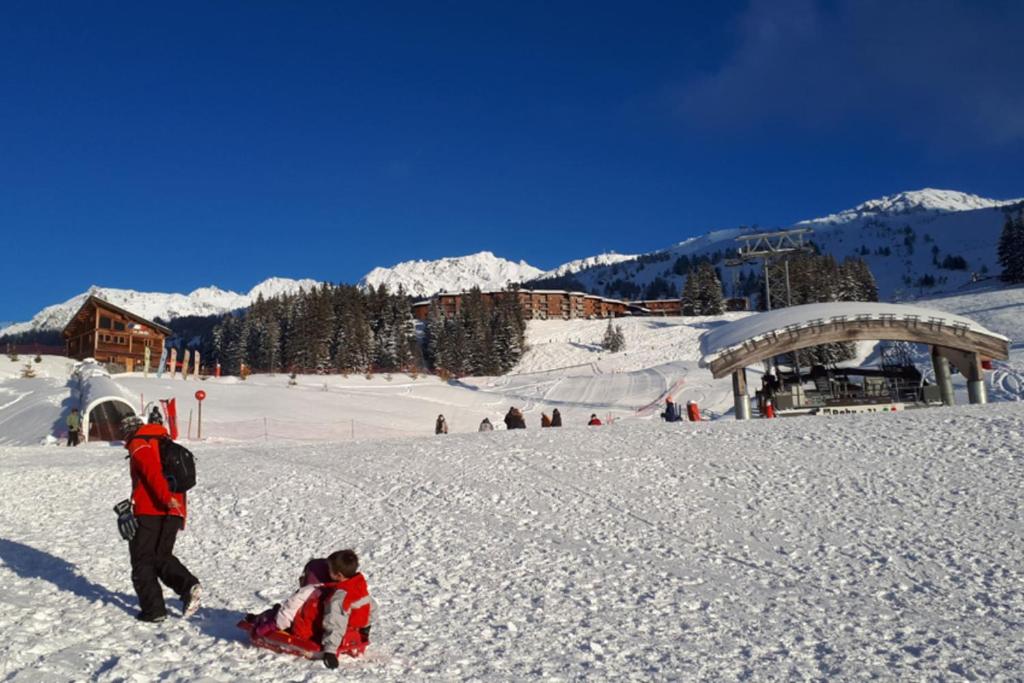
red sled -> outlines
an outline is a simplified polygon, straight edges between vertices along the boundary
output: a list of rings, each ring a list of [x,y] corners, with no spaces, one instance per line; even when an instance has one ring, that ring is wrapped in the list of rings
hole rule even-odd
[[[280,653],[293,655],[310,659],[318,659],[321,652],[321,646],[313,641],[294,636],[285,631],[276,630],[262,636],[256,635],[254,631],[254,623],[244,618],[236,625],[249,635],[249,640],[252,645]],[[364,652],[370,642],[357,638],[362,642],[354,642],[347,636],[336,654],[359,658]]]

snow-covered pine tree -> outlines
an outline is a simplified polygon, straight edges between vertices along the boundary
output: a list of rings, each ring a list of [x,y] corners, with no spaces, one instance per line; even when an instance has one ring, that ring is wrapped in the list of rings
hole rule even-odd
[[[697,311],[696,315],[717,315],[724,312],[724,301],[721,282],[715,269],[710,262],[702,261],[697,267],[697,281],[694,308]]]
[[[611,353],[615,353],[623,349],[625,342],[624,336],[622,332],[621,327],[613,325],[613,319],[608,317],[608,322],[601,343],[601,348]]]

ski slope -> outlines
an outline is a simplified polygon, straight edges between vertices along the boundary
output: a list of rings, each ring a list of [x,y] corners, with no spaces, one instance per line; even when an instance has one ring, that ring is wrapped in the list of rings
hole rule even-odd
[[[339,671],[248,647],[234,625],[241,613],[264,608],[288,596],[304,561],[347,545],[356,548],[382,613],[366,658],[341,662],[345,680],[532,680],[939,679],[1012,680],[1024,676],[1024,531],[1018,492],[1024,484],[1024,404],[1010,386],[1021,370],[1022,290],[998,290],[920,303],[967,316],[1015,341],[1010,360],[989,375],[994,404],[820,418],[664,424],[657,416],[666,393],[713,410],[731,407],[731,386],[697,367],[700,335],[724,319],[624,319],[627,352],[608,356],[596,346],[606,324],[600,321],[531,322],[528,354],[510,376],[442,382],[433,377],[300,377],[292,387],[286,375],[192,380],[120,375],[114,379],[132,402],[177,396],[184,433],[198,387],[206,391],[202,442],[192,441],[201,471],[177,554],[205,584],[205,608],[191,621],[176,619],[178,603],[168,596],[172,619],[159,625],[137,623],[126,547],[117,534],[111,507],[131,490],[122,448],[99,442],[72,449],[35,445],[54,437],[71,402],[67,359],[43,357],[36,379],[19,378],[24,362],[0,361],[0,681],[230,681],[337,680]],[[527,430],[504,431],[500,418],[511,404],[526,409]],[[566,427],[540,430],[540,412],[559,406]],[[432,436],[433,418],[444,412],[454,433]],[[583,427],[590,412],[614,419],[606,427]],[[475,432],[485,415],[499,431]]]
[[[7,680],[203,680],[236,681],[338,680],[321,665],[250,649],[233,626],[242,611],[263,609],[287,596],[305,559],[344,546],[355,546],[382,612],[367,659],[341,663],[345,680],[706,680],[881,677],[886,679],[1015,678],[1023,674],[1024,552],[1018,492],[1024,484],[1024,405],[1006,404],[839,418],[685,424],[634,421],[598,428],[533,429],[412,439],[316,444],[204,444],[198,447],[202,480],[190,499],[190,521],[177,553],[206,584],[205,607],[193,621],[137,624],[125,545],[118,539],[110,506],[128,493],[128,473],[119,447],[0,448],[0,676]]]

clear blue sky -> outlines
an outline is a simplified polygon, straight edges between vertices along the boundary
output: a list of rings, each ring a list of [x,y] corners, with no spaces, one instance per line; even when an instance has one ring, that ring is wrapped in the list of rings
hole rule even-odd
[[[0,320],[22,320],[95,284],[151,291],[188,291],[208,284],[243,292],[270,275],[354,282],[375,266],[484,251],[544,268],[604,251],[639,252],[657,249],[707,230],[744,224],[776,226],[850,207],[868,198],[931,185],[1002,198],[1024,195],[1024,2],[757,1],[732,3],[554,2],[52,2],[10,0],[0,4],[0,264],[4,271]]]

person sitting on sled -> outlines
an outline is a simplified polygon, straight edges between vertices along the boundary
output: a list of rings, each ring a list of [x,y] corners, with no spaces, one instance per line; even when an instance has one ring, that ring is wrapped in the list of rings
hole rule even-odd
[[[356,553],[350,549],[333,552],[327,559],[329,582],[305,584],[284,602],[258,615],[247,615],[245,619],[254,625],[251,631],[254,641],[271,635],[277,631],[284,631],[296,638],[308,641],[320,647],[319,657],[330,670],[338,667],[338,654],[345,654],[354,657],[361,655],[367,647],[376,605],[369,593],[365,578],[358,570],[359,562]]]

